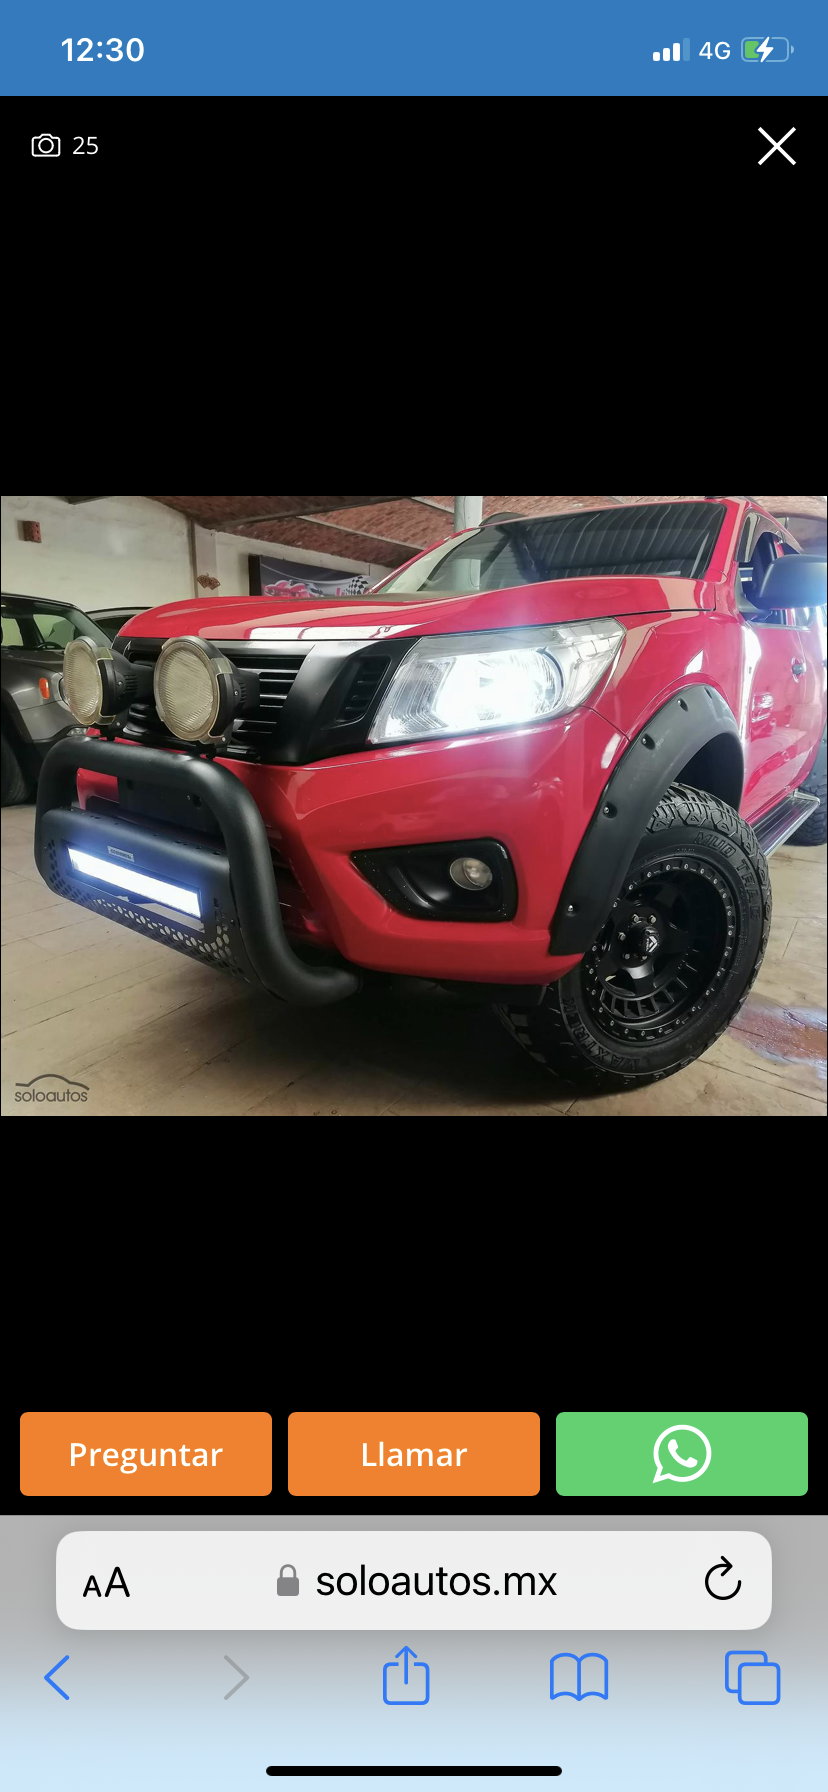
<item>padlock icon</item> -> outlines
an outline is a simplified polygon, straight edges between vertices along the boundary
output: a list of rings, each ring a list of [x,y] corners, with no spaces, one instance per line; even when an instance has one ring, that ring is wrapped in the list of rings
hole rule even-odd
[[[277,1596],[297,1596],[299,1591],[299,1583],[294,1565],[285,1563],[280,1570],[277,1582]],[[290,1568],[290,1576],[285,1572]]]

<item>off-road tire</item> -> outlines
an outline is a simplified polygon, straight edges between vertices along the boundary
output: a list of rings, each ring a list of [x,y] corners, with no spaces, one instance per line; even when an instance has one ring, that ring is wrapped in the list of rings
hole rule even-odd
[[[31,787],[12,745],[3,731],[1,738],[2,752],[0,764],[0,806],[5,807],[22,802],[30,795]]]
[[[824,844],[828,835],[828,755],[826,749],[826,732],[824,730],[816,760],[806,780],[799,788],[802,793],[819,797],[819,808],[811,812],[801,826],[790,838],[788,844],[806,846]]]
[[[708,793],[676,783],[659,802],[598,939],[575,969],[548,989],[539,1007],[498,1007],[496,1011],[514,1037],[540,1063],[575,1086],[594,1092],[619,1092],[661,1080],[698,1059],[728,1027],[745,1000],[761,966],[769,934],[772,903],[768,866],[752,828],[730,807]],[[660,991],[649,997],[623,997],[630,973],[621,966],[601,984],[601,965],[624,956],[627,942],[613,920],[634,904],[636,922],[651,893],[663,889],[665,906],[655,932],[664,932],[664,960],[669,965],[671,936],[686,937],[669,916],[686,914],[706,948],[690,945],[686,959],[672,978],[665,973],[665,1025],[660,1025]],[[643,970],[649,974],[650,932],[644,927]],[[682,973],[688,979],[685,1013],[681,997]],[[639,1012],[650,1001],[654,1014],[641,1019]],[[625,1027],[629,1008],[640,1018]],[[695,1000],[693,977],[703,978]],[[658,951],[652,948],[652,967],[658,964]],[[657,894],[651,904],[659,911]]]

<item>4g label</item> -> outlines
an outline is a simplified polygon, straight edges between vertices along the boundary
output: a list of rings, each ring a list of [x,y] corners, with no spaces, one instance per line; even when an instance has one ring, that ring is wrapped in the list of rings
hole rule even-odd
[[[710,60],[712,54],[719,59],[723,60],[728,58],[730,54],[730,47],[728,43],[724,42],[717,43],[712,52],[709,40],[699,52],[700,56]]]

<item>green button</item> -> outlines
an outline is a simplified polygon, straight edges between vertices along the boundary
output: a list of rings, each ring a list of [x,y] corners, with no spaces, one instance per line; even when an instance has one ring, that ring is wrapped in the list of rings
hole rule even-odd
[[[556,1486],[558,1494],[568,1496],[654,1496],[658,1498],[700,1496],[803,1496],[808,1488],[808,1419],[804,1412],[696,1412],[675,1410],[659,1412],[561,1412],[556,1420]]]

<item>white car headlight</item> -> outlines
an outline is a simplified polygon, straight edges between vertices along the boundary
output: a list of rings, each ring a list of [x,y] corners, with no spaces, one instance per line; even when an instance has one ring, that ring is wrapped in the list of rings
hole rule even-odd
[[[614,618],[564,624],[463,635],[425,637],[417,641],[399,665],[372,724],[369,738],[372,745],[465,734],[542,722],[579,706],[611,663],[626,632]]]

